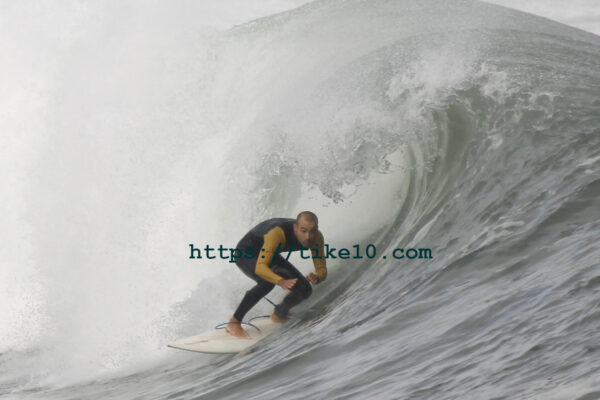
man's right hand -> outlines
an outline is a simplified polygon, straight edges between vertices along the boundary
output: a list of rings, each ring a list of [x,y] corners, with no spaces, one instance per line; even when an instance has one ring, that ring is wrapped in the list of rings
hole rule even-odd
[[[283,288],[288,291],[290,291],[296,283],[298,278],[293,278],[295,279],[281,279],[277,284]]]

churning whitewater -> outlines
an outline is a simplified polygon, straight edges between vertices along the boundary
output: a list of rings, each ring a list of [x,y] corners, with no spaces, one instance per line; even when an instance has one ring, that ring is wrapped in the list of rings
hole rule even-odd
[[[24,157],[12,167],[10,182],[19,197],[6,206],[11,234],[2,233],[16,254],[5,257],[8,267],[1,274],[0,396],[18,399],[276,399],[600,399],[600,91],[600,37],[566,25],[499,6],[468,0],[322,0],[224,30],[192,29],[194,17],[157,9],[137,13],[134,4],[116,12],[110,6],[80,6],[71,24],[45,16],[63,27],[29,35],[59,35],[64,42],[53,57],[43,51],[45,79],[12,84],[34,99],[32,103],[18,98],[2,115],[6,129],[27,131],[34,140],[17,142]],[[254,284],[227,261],[189,260],[189,243],[234,246],[244,233],[263,218],[292,217],[306,208],[316,212],[326,242],[335,247],[377,246],[375,259],[328,260],[329,277],[295,311],[291,321],[248,353],[233,355],[193,354],[166,348],[166,343],[207,330],[229,318],[244,293]],[[394,260],[389,256],[396,248],[429,248],[433,259]],[[310,272],[313,263],[294,254],[289,258],[301,271]],[[18,124],[19,107],[38,116],[32,122]],[[263,300],[248,316],[268,314],[273,308]],[[268,297],[275,302],[285,294],[278,287]],[[118,18],[97,21],[97,14]],[[73,36],[82,26],[88,35]],[[143,31],[149,20],[154,32]]]

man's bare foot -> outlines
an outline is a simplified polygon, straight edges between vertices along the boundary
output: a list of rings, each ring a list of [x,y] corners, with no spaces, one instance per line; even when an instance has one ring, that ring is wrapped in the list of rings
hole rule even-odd
[[[229,321],[230,323],[226,325],[225,329],[227,332],[233,336],[243,338],[249,338],[249,336],[247,332],[241,327],[240,321],[238,321],[235,317],[231,317]]]
[[[290,319],[286,317],[283,317],[285,318],[280,317],[273,312],[270,317],[271,321],[277,323],[284,323]]]

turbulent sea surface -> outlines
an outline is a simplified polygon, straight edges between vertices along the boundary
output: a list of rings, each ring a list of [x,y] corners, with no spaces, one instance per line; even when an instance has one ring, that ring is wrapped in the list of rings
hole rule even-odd
[[[600,399],[600,36],[497,5],[465,0],[322,0],[250,22],[221,10],[233,27],[225,30],[193,15],[131,3],[123,8],[85,3],[53,11],[41,4],[18,15],[40,23],[34,30],[18,30],[19,19],[4,28],[15,40],[3,40],[16,59],[1,66],[19,79],[2,78],[10,96],[1,100],[5,184],[3,268],[0,277],[0,398],[22,399]],[[189,244],[232,247],[252,225],[267,217],[292,216],[305,208],[317,212],[326,242],[335,248],[375,245],[376,258],[328,259],[329,279],[314,288],[313,297],[295,309],[292,320],[250,352],[237,355],[194,354],[166,348],[167,342],[207,330],[229,318],[251,281],[225,260],[189,260]],[[430,248],[433,259],[395,260],[390,256],[396,248]],[[307,273],[311,263],[294,254],[290,260]],[[272,310],[264,300],[248,316],[262,315]],[[277,287],[268,297],[275,301],[285,294]],[[28,40],[37,44],[25,49],[18,44]]]

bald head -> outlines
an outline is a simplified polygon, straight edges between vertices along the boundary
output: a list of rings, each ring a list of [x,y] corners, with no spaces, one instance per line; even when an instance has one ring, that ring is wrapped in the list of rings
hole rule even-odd
[[[296,220],[296,224],[300,223],[300,220],[303,219],[308,223],[313,224],[318,227],[318,220],[317,215],[310,211],[301,211],[297,216]]]

